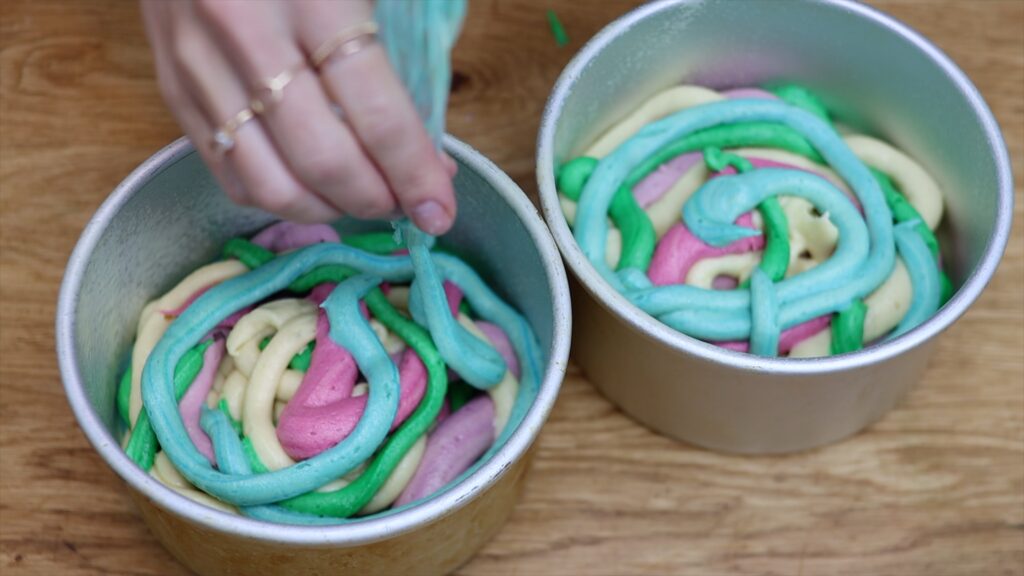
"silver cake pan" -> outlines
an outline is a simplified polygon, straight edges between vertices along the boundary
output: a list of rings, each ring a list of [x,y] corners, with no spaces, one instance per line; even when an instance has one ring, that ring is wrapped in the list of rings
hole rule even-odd
[[[182,563],[200,574],[438,574],[453,570],[466,561],[498,531],[513,509],[528,468],[532,446],[553,404],[564,375],[569,347],[571,316],[565,273],[555,245],[537,212],[515,183],[478,152],[450,137],[445,148],[460,165],[455,182],[459,205],[458,221],[439,242],[463,255],[496,291],[525,315],[538,337],[547,360],[539,393],[522,424],[495,457],[454,488],[424,503],[393,514],[331,527],[305,527],[264,523],[206,508],[168,489],[130,462],[111,431],[115,430],[115,376],[133,341],[137,318],[145,302],[167,290],[190,271],[214,258],[228,238],[252,233],[274,220],[269,214],[229,203],[187,140],[179,140],[147,160],[118,187],[90,221],[70,259],[60,292],[56,328],[58,358],[68,399],[80,426],[101,457],[126,483],[152,532]],[[340,222],[343,232],[386,227],[387,223]]]
[[[843,439],[879,419],[901,399],[923,372],[937,337],[971,306],[993,275],[1008,239],[1012,215],[1013,189],[1008,156],[998,127],[977,89],[944,53],[905,25],[865,5],[846,0],[726,1],[664,0],[642,6],[608,25],[577,54],[558,79],[545,110],[538,141],[537,174],[544,215],[566,262],[578,282],[575,292],[576,318],[573,355],[591,382],[634,419],[668,436],[713,449],[741,453],[779,453],[805,449]],[[808,360],[762,358],[721,349],[673,331],[632,305],[600,277],[580,250],[561,211],[555,183],[555,168],[575,156],[613,123],[658,91],[684,82],[718,88],[753,86],[780,81],[800,83],[815,91],[847,123],[872,131],[912,155],[936,178],[944,192],[947,216],[940,231],[945,265],[957,287],[956,295],[929,321],[901,337],[848,355]]]

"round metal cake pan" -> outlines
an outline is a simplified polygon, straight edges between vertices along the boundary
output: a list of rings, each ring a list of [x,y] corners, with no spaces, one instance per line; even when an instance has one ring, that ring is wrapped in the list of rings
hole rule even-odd
[[[937,337],[971,306],[994,274],[1007,242],[1012,218],[1013,188],[1008,156],[1000,131],[981,95],[960,69],[933,44],[905,25],[865,5],[846,0],[732,1],[665,0],[642,6],[608,25],[580,50],[558,79],[545,110],[538,141],[537,173],[544,216],[574,277],[575,327],[573,355],[591,382],[634,419],[668,436],[713,449],[741,453],[778,453],[802,450],[843,439],[879,419],[899,401],[923,373]],[[801,84],[815,91],[847,124],[873,131],[915,157],[940,183],[946,204],[946,219],[939,231],[945,265],[958,292],[933,318],[905,335],[851,354],[815,359],[764,358],[725,350],[678,333],[636,308],[600,277],[577,245],[559,205],[554,172],[618,120],[656,92],[683,82],[723,89],[784,81]]]
[[[84,433],[106,463],[126,482],[152,532],[182,563],[200,574],[440,574],[462,565],[499,530],[513,509],[529,466],[531,448],[553,404],[565,372],[570,338],[571,311],[565,272],[555,245],[537,212],[518,186],[492,163],[470,147],[449,136],[444,147],[460,166],[455,182],[459,212],[453,229],[438,242],[463,256],[499,294],[524,314],[536,333],[547,361],[538,395],[520,426],[492,459],[452,489],[408,509],[335,526],[315,527],[270,524],[224,513],[196,503],[168,489],[128,460],[114,435],[116,373],[131,344],[138,315],[146,301],[164,292],[190,271],[214,258],[226,239],[255,232],[275,218],[259,210],[239,207],[226,199],[188,141],[180,139],[146,161],[117,188],[89,222],[70,259],[60,292],[56,324],[57,354],[68,400]],[[338,225],[344,232],[388,227],[386,223],[343,221]]]

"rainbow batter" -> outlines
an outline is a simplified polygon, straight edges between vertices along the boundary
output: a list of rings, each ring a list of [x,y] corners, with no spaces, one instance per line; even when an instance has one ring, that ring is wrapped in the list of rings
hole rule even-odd
[[[290,523],[340,523],[344,519],[408,505],[452,486],[492,455],[518,425],[537,394],[543,362],[537,341],[525,319],[495,295],[469,266],[456,257],[433,249],[433,239],[405,222],[395,232],[340,237],[332,227],[281,222],[247,240],[236,238],[225,245],[223,259],[198,269],[143,310],[130,362],[118,390],[117,407],[126,428],[123,445],[129,457],[163,483],[200,503],[267,521]]]
[[[768,91],[750,87],[722,93],[695,86],[677,86],[654,96],[600,137],[580,157],[563,164],[556,177],[563,208],[579,246],[600,274],[635,305],[680,332],[731,349],[766,356],[813,357],[852,352],[880,339],[898,336],[926,321],[952,294],[952,285],[942,269],[939,244],[934,234],[943,214],[942,194],[932,177],[907,155],[877,138],[837,131],[825,106],[809,91],[791,84]]]

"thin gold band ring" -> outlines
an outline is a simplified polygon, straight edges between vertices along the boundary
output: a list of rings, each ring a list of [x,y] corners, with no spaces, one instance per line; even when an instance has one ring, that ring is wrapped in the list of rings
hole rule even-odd
[[[362,23],[346,27],[324,42],[312,53],[311,60],[313,67],[319,70],[334,56],[347,57],[356,53],[375,42],[377,33],[379,28],[377,23],[373,21],[367,21]]]
[[[234,148],[236,140],[237,131],[246,123],[255,117],[254,111],[250,108],[245,108],[239,112],[233,117],[227,121],[212,134],[210,146],[214,154],[218,156],[222,156]]]

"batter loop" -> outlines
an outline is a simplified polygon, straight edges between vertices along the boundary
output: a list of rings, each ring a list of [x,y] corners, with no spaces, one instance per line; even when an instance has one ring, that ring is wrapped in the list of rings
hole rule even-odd
[[[118,394],[118,409],[124,420],[126,450],[135,462],[171,488],[197,501],[268,521],[295,523],[336,523],[350,517],[414,503],[446,489],[491,457],[519,424],[537,392],[542,364],[538,343],[525,319],[501,300],[457,257],[434,250],[432,239],[405,222],[397,234],[359,235],[341,239],[319,227],[281,222],[263,231],[252,240],[234,239],[225,246],[225,259],[199,270],[252,270],[232,277],[193,274],[144,310],[146,322],[155,309],[175,308],[175,314],[152,347],[134,346],[131,366],[143,365],[140,413],[132,426],[126,399],[132,391],[131,368],[125,372]],[[449,365],[459,383],[450,388]],[[138,349],[146,353],[143,361],[133,355]]]
[[[251,240],[233,238],[224,247],[222,260],[199,270],[170,292],[144,309],[129,366],[116,398],[126,429],[124,442],[128,456],[162,482],[195,501],[265,521],[307,524],[337,524],[357,515],[397,509],[445,491],[492,457],[519,425],[537,393],[543,362],[538,343],[526,319],[500,299],[461,259],[432,249],[434,241],[405,221],[394,234],[378,233],[340,238],[333,228],[282,223],[261,231]],[[464,0],[439,2],[377,2],[375,10],[381,38],[433,141],[440,146],[450,79],[449,55],[465,13]],[[386,292],[408,293],[400,308],[391,303]]]
[[[854,351],[881,338],[898,336],[928,319],[952,295],[952,285],[942,268],[935,232],[944,210],[941,191],[929,174],[909,156],[877,138],[836,132],[826,107],[808,90],[791,85],[771,89],[743,88],[721,93],[697,86],[676,86],[654,96],[587,147],[583,155],[561,165],[556,178],[564,213],[583,252],[603,278],[641,309],[681,332],[731,349],[763,355],[817,356]]]

